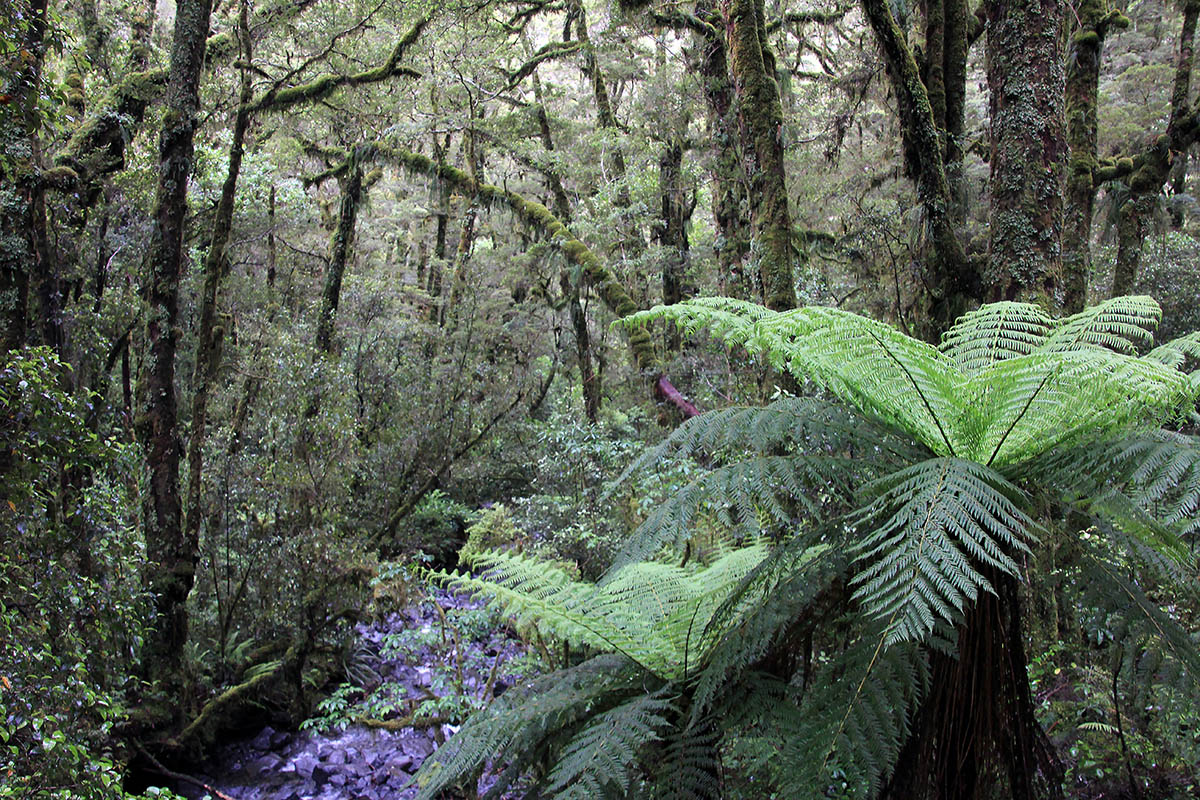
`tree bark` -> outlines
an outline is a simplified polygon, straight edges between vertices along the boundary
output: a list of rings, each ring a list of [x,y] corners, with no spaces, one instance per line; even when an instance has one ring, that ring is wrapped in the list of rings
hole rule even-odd
[[[662,299],[664,304],[676,304],[694,292],[688,285],[687,273],[690,266],[690,246],[687,228],[695,203],[687,198],[683,178],[682,160],[684,147],[678,135],[665,144],[659,160],[659,190],[661,203],[658,239],[665,252],[662,261]],[[668,337],[668,347],[673,350],[679,350],[681,340],[678,330],[672,327]]]
[[[178,428],[175,371],[180,276],[184,267],[183,238],[187,207],[187,187],[193,164],[193,146],[199,106],[198,88],[211,11],[211,0],[178,0],[171,53],[166,109],[159,145],[159,176],[152,234],[147,256],[148,269],[146,341],[148,350],[141,382],[141,407],[137,422],[149,472],[149,504],[146,535],[150,590],[154,599],[155,615],[143,654],[144,673],[169,685],[177,680],[188,635],[187,599],[193,585],[199,542],[186,536],[182,525],[179,477],[181,446]]]
[[[747,173],[752,176],[750,195],[763,303],[776,312],[796,307],[793,266],[797,251],[793,237],[784,165],[782,108],[775,76],[775,61],[766,39],[763,0],[730,0],[727,10],[730,73],[737,100],[742,139],[746,146]]]
[[[1098,115],[1098,91],[1100,60],[1104,40],[1109,29],[1126,27],[1130,21],[1119,12],[1108,10],[1106,0],[1084,0],[1077,9],[1078,25],[1070,39],[1066,78],[1066,113],[1067,135],[1070,152],[1067,175],[1063,234],[1064,310],[1072,314],[1083,310],[1086,304],[1088,279],[1091,269],[1091,231],[1097,185],[1094,176],[1097,167]]]
[[[986,7],[988,20],[987,46],[991,128],[991,212],[988,271],[985,277],[993,300],[1041,301],[1047,308],[1056,309],[1062,306],[1062,259],[1063,187],[1068,154],[1064,126],[1064,74],[1061,47],[1061,30],[1066,6],[1062,0],[991,0]]]
[[[1145,237],[1157,203],[1158,195],[1168,178],[1176,158],[1196,140],[1197,128],[1195,110],[1190,107],[1190,79],[1194,58],[1194,38],[1200,10],[1200,0],[1188,0],[1184,5],[1179,50],[1171,98],[1170,115],[1166,132],[1156,138],[1137,160],[1135,168],[1128,179],[1129,195],[1118,211],[1118,253],[1111,296],[1131,294],[1135,289]]]
[[[321,309],[315,339],[317,353],[328,357],[334,353],[333,332],[346,265],[355,232],[358,207],[361,200],[363,185],[363,175],[360,153],[351,154],[349,167],[342,189],[338,224],[331,241],[330,258],[326,269]]]
[[[222,342],[226,331],[217,324],[220,286],[231,271],[226,251],[230,236],[238,181],[244,152],[244,141],[250,118],[249,104],[253,97],[250,70],[252,58],[249,18],[249,0],[240,2],[238,33],[241,43],[243,64],[238,108],[235,117],[226,178],[223,183],[204,266],[204,279],[193,378],[193,392],[190,437],[187,454],[189,474],[184,539],[198,542],[202,515],[203,450],[206,439],[208,401],[211,387],[220,366]]]
[[[997,593],[981,593],[957,631],[957,653],[932,652],[930,690],[914,719],[911,732],[897,759],[897,768],[881,796],[890,800],[1032,800],[1062,797],[1063,768],[1034,715],[1021,622],[1022,612],[1017,579],[989,568],[985,572]]]
[[[861,0],[863,9],[883,55],[893,92],[897,99],[907,168],[916,185],[930,242],[922,277],[928,305],[922,336],[932,342],[958,317],[978,301],[982,294],[981,276],[977,267],[967,259],[955,226],[955,202],[947,176],[942,135],[935,120],[933,109],[913,52],[896,22],[886,0]],[[966,47],[947,48],[965,58]],[[957,88],[953,94],[958,104]]]
[[[716,12],[714,0],[706,0],[697,6],[697,17],[705,24],[696,33],[694,46],[709,116],[709,138],[716,152],[711,171],[714,219],[719,233],[715,245],[722,293],[746,300],[756,295],[755,280],[746,271],[750,248],[751,235],[743,209],[748,209],[747,181],[743,171],[732,86],[729,76],[726,42],[719,29],[720,17]]]

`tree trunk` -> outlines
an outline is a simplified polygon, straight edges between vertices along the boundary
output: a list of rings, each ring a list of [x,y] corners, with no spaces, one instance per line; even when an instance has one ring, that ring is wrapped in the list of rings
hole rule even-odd
[[[146,336],[148,350],[141,382],[141,407],[137,421],[150,475],[146,538],[150,589],[154,598],[155,616],[143,655],[144,673],[169,685],[177,681],[188,634],[187,599],[193,585],[199,542],[186,536],[182,525],[179,477],[181,446],[178,428],[175,377],[179,283],[183,267],[183,237],[187,206],[187,186],[193,163],[193,143],[199,107],[198,87],[211,10],[211,0],[179,0],[176,12],[165,115],[160,140],[159,175],[152,234],[147,257],[149,271]]]
[[[586,314],[582,303],[581,278],[574,278],[571,270],[564,269],[560,275],[560,286],[566,300],[576,347],[576,355],[586,418],[593,423],[597,421],[602,401],[602,383],[593,363],[593,352]],[[535,111],[538,122],[541,141],[547,152],[555,149],[547,114],[544,107],[540,80],[535,71],[532,76],[536,106]],[[547,178],[554,200],[554,214],[566,225],[570,224],[570,207],[566,192],[557,173],[553,171],[547,171]]]
[[[1109,28],[1122,28],[1128,25],[1128,19],[1116,11],[1108,11],[1106,0],[1086,0],[1077,8],[1078,25],[1070,40],[1066,79],[1066,120],[1070,157],[1067,174],[1063,238],[1064,288],[1064,311],[1076,314],[1086,306],[1088,278],[1091,270],[1091,230],[1097,186],[1094,175],[1097,166],[1098,114],[1098,87],[1101,50]]]
[[[241,71],[240,97],[233,128],[227,173],[217,207],[212,234],[204,265],[204,280],[195,357],[190,439],[187,453],[189,473],[184,539],[198,542],[202,511],[203,451],[206,438],[207,412],[210,389],[220,365],[222,343],[225,330],[217,324],[219,288],[231,269],[226,251],[230,236],[239,174],[244,152],[244,141],[250,117],[249,104],[253,97],[249,66],[252,62],[251,41],[249,25],[249,0],[242,0],[240,5],[238,34],[241,40],[243,67]]]
[[[1184,6],[1179,51],[1171,99],[1170,116],[1166,133],[1155,138],[1149,147],[1135,160],[1135,168],[1128,179],[1129,195],[1118,211],[1118,254],[1111,296],[1131,295],[1135,290],[1144,240],[1161,190],[1169,176],[1176,158],[1196,140],[1198,127],[1194,112],[1190,107],[1190,78],[1194,57],[1193,43],[1200,10],[1200,0],[1188,0]]]
[[[861,0],[863,9],[884,57],[892,89],[897,99],[907,168],[916,185],[930,242],[922,276],[928,303],[923,337],[933,342],[959,316],[970,308],[982,295],[981,277],[976,266],[967,259],[958,236],[952,211],[956,205],[947,176],[942,135],[939,131],[927,90],[921,79],[915,57],[896,21],[886,0]],[[954,97],[956,117],[961,113],[957,88],[947,95],[947,103]],[[966,46],[946,48],[945,54],[956,53],[965,58]],[[961,68],[956,66],[950,72],[957,76]],[[947,124],[950,112],[947,104]]]
[[[1064,126],[1064,74],[1061,48],[1064,0],[993,0],[986,6],[988,19],[987,50],[991,129],[991,214],[988,270],[985,277],[992,300],[1041,301],[1049,310],[1061,307],[1062,263],[1063,185],[1068,154]]]
[[[357,214],[363,187],[362,165],[357,154],[352,154],[342,189],[338,224],[331,242],[331,253],[325,276],[321,310],[315,340],[317,353],[326,356],[333,355],[333,330],[340,298],[340,292],[356,224]]]
[[[1018,581],[1014,578],[992,569],[985,570],[997,594],[982,593],[957,630],[957,653],[932,652],[930,690],[913,721],[912,730],[898,757],[897,768],[881,797],[891,800],[1034,800],[1062,797],[1063,768],[1036,720],[1027,672]]]
[[[782,138],[783,132],[782,108],[775,76],[775,61],[766,40],[763,0],[731,0],[728,7],[730,73],[738,103],[740,125],[751,182],[752,215],[764,306],[777,311],[796,307],[793,267],[796,251],[789,208]]]
[[[659,188],[661,204],[658,240],[665,251],[662,262],[662,300],[664,304],[676,304],[694,292],[687,285],[687,273],[690,266],[690,246],[687,228],[695,203],[685,196],[682,165],[683,149],[682,141],[677,136],[666,144],[660,157]],[[678,331],[673,325],[668,335],[668,347],[673,350],[679,350],[681,338]]]
[[[707,24],[702,34],[697,34],[695,44],[696,58],[709,113],[709,138],[715,149],[712,171],[713,214],[718,230],[715,246],[721,292],[742,299],[748,299],[757,295],[754,278],[746,273],[746,263],[749,256],[751,235],[743,209],[749,209],[749,201],[739,148],[740,140],[734,110],[733,90],[729,77],[726,44],[718,26],[721,17],[715,13],[713,0],[707,0],[697,6],[697,13]]]

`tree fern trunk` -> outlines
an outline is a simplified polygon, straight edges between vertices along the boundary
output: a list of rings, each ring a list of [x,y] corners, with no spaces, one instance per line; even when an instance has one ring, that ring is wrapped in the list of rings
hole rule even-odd
[[[993,798],[1036,800],[1062,797],[1063,768],[1035,717],[1026,664],[1017,579],[993,570],[984,571],[997,593],[983,595],[957,630],[957,654],[933,653],[930,689],[912,725],[912,733],[900,753],[898,767],[882,796],[890,800],[983,800]]]

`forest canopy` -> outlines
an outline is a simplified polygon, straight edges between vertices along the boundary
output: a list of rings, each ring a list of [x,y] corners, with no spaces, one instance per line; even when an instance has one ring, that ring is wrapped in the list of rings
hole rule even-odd
[[[69,0],[0,1],[0,798],[310,797],[558,797],[1187,798],[1200,790],[1200,604],[1196,547],[1200,529],[1200,230],[1189,160],[1200,126],[1193,71],[1197,0],[844,0]],[[375,742],[380,762],[352,773],[337,731]],[[231,777],[250,751],[264,766],[253,787]]]

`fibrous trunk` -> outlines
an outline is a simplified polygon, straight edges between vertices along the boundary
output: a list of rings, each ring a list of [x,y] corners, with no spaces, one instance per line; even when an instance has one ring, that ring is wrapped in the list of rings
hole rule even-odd
[[[1036,719],[1027,673],[1018,582],[1015,577],[989,570],[995,594],[982,594],[958,628],[955,653],[932,653],[930,690],[912,723],[912,731],[899,756],[897,769],[882,796],[890,800],[1038,800],[1062,797],[1062,766]]]

